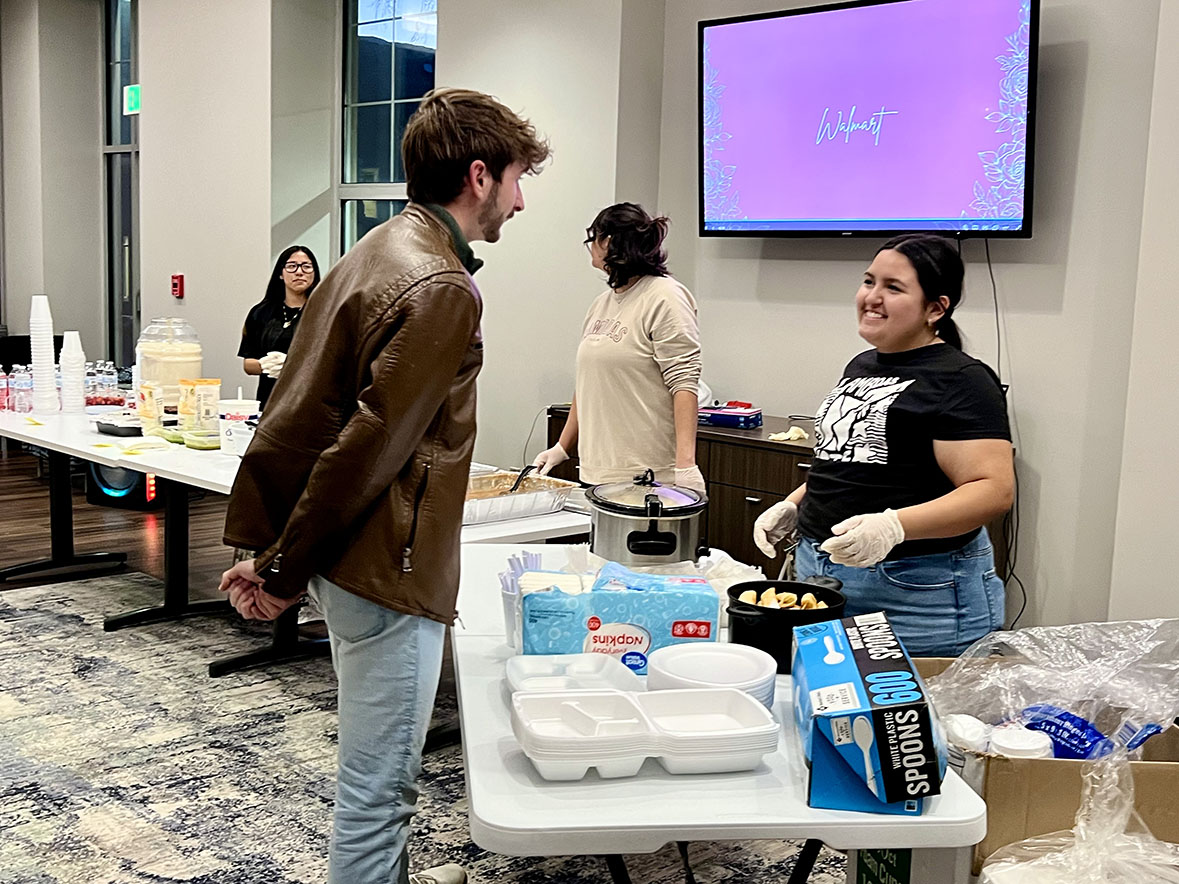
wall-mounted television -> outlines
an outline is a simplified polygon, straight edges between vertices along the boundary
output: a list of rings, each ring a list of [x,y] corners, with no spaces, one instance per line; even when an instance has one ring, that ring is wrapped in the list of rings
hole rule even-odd
[[[700,234],[706,236],[878,236],[911,231],[939,232],[950,236],[1027,237],[1031,235],[1035,92],[1040,0],[861,0],[698,23]]]

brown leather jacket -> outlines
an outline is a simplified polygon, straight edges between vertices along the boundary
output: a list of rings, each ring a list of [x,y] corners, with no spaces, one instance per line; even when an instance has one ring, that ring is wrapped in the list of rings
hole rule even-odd
[[[255,564],[268,592],[287,598],[302,592],[313,575],[320,574],[345,589],[385,607],[451,624],[456,614],[462,515],[476,426],[476,379],[482,364],[481,299],[446,226],[427,210],[413,204],[368,234],[326,276],[307,303],[287,361],[235,480],[223,537],[227,544],[260,551]]]

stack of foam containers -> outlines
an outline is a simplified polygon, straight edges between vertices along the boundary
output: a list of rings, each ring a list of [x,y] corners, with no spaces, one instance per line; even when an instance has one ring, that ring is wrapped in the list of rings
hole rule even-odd
[[[53,346],[53,321],[47,296],[43,295],[33,295],[31,304],[29,326],[34,386],[33,397],[33,412],[38,413],[54,413],[59,411],[60,405],[57,392],[55,364]]]
[[[84,388],[85,372],[85,355],[80,340],[79,331],[65,331],[60,360],[62,381],[61,394],[61,409],[63,413],[80,414],[85,412],[85,392]]]
[[[555,781],[580,780],[594,767],[602,778],[635,776],[648,757],[654,757],[671,774],[735,772],[753,769],[778,746],[779,726],[763,705],[744,692],[733,689],[691,689],[637,693],[615,690],[591,691],[518,692],[512,696],[512,727],[517,740],[543,779]]]

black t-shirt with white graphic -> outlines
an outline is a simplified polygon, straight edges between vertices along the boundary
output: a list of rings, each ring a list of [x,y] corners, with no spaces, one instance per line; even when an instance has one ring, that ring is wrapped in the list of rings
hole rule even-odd
[[[831,536],[831,526],[851,516],[921,504],[950,493],[955,486],[938,466],[933,449],[934,440],[1011,439],[1004,395],[992,369],[950,345],[940,343],[889,355],[872,349],[858,355],[847,365],[842,379],[820,407],[816,417],[816,447],[798,522],[801,534],[820,542]],[[903,542],[888,555],[892,559],[957,549],[978,534],[974,531],[958,537]]]

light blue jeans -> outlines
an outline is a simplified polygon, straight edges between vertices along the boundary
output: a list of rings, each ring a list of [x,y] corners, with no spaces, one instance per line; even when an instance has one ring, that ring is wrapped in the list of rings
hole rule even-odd
[[[433,619],[391,611],[344,590],[318,575],[308,589],[325,616],[338,685],[338,773],[328,884],[407,884],[409,822],[416,808],[422,749],[429,724],[441,669],[445,627]]]
[[[815,576],[829,576],[841,580],[846,601],[845,617],[883,610],[911,656],[957,656],[979,638],[1004,626],[1005,588],[996,573],[991,543],[984,527],[975,538],[953,551],[884,561],[865,569],[834,564],[813,539],[801,537],[796,555],[796,571],[799,581]]]

